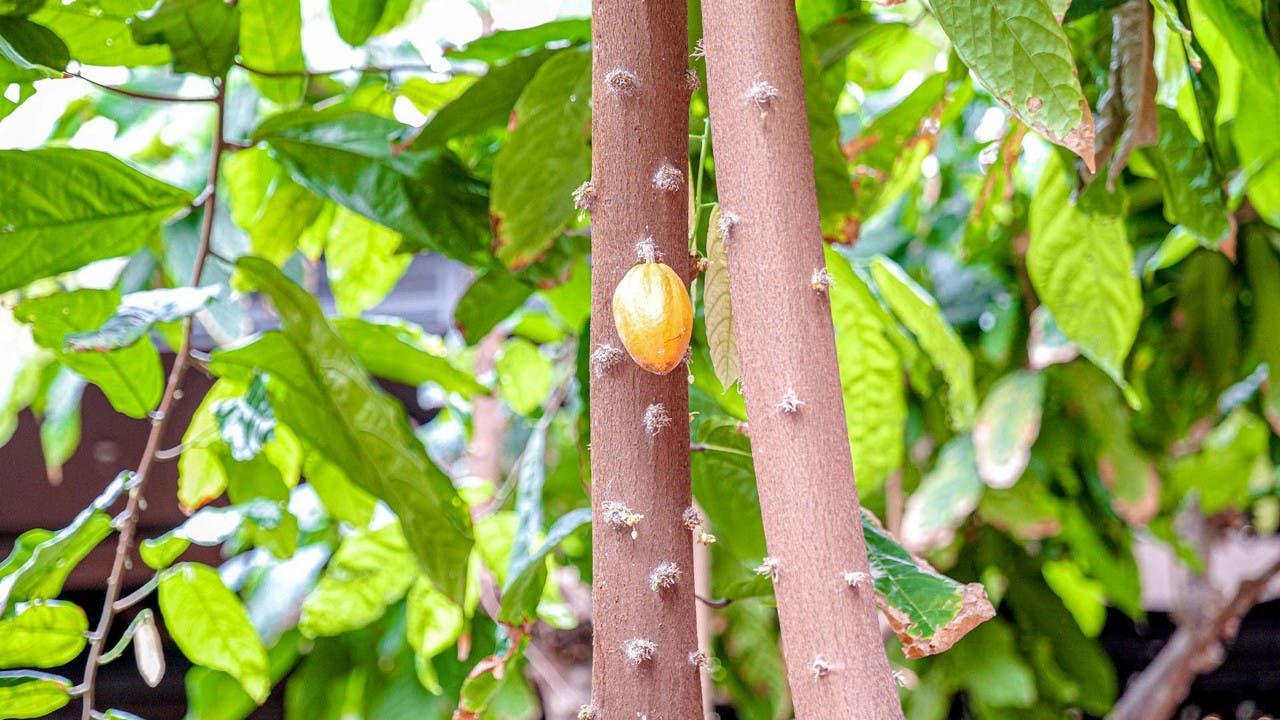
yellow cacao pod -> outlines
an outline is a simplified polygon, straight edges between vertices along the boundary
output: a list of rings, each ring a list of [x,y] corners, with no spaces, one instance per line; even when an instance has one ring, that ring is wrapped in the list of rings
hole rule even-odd
[[[612,310],[617,331],[625,348],[636,363],[654,374],[667,374],[681,364],[689,346],[693,324],[693,309],[687,289],[673,269],[662,262],[644,262],[630,269],[617,286],[612,301]]]

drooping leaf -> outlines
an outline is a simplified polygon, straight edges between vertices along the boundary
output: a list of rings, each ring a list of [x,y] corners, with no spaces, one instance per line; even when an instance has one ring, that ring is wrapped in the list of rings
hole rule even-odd
[[[115,290],[80,290],[50,295],[22,302],[14,311],[17,317],[33,325],[34,337],[39,344],[53,351],[64,365],[101,388],[116,410],[132,417],[144,417],[159,403],[163,388],[163,378],[159,355],[153,343],[148,340],[123,349],[104,352],[76,352],[68,347],[65,339],[71,335],[103,326],[119,306],[120,296]]]
[[[132,346],[157,324],[176,321],[199,311],[218,295],[221,288],[217,286],[149,290],[125,295],[113,314],[98,328],[84,332],[71,333],[66,336],[66,343],[73,351],[84,352],[89,351],[101,353]]]
[[[1156,169],[1156,174],[1164,193],[1164,215],[1172,224],[1184,226],[1192,232],[1202,246],[1214,248],[1229,237],[1232,232],[1222,185],[1203,143],[1195,138],[1176,110],[1160,107],[1159,112],[1160,135],[1157,147],[1142,154]]]
[[[300,72],[306,69],[302,49],[302,17],[300,0],[240,0],[237,4],[240,16],[239,43],[241,58],[247,67],[274,73]],[[274,102],[287,105],[301,100],[307,80],[301,76],[283,78],[262,76],[251,72],[250,77],[258,91]]]
[[[533,414],[552,390],[554,368],[550,360],[532,343],[522,338],[513,338],[504,343],[494,366],[497,377],[497,386],[503,398],[515,413],[526,416]]]
[[[487,393],[487,388],[478,382],[473,375],[455,366],[441,354],[442,350],[433,348],[429,337],[421,327],[397,318],[387,317],[341,318],[333,321],[334,326],[361,365],[373,375],[415,386],[430,382],[436,383],[449,392],[456,392],[466,397]]]
[[[75,659],[87,644],[88,619],[84,611],[73,602],[55,601],[16,604],[12,615],[0,618],[0,668],[30,667],[45,668],[57,667]]]
[[[523,90],[542,66],[554,54],[550,50],[516,58],[507,63],[491,67],[486,74],[466,89],[462,94],[439,110],[429,123],[423,127],[412,143],[413,150],[424,150],[442,145],[452,138],[480,133],[493,128],[506,127],[513,109]]]
[[[410,428],[402,406],[377,389],[358,365],[336,331],[324,320],[316,300],[263,259],[248,257],[240,259],[237,269],[271,299],[282,319],[283,329],[266,333],[250,344],[215,353],[213,367],[216,373],[244,374],[250,368],[268,373],[268,392],[277,416],[302,440],[318,450],[343,471],[348,479],[387,502],[404,524],[410,547],[437,587],[459,603],[465,590],[466,562],[472,543],[468,515],[449,478],[434,465]]]
[[[240,13],[237,6],[220,0],[161,0],[154,7],[137,15],[130,25],[135,42],[146,45],[162,44],[168,45],[173,55],[173,69],[177,72],[189,72],[211,77],[220,77],[230,69],[239,50],[240,28]]]
[[[66,527],[56,533],[38,529],[29,531],[21,536],[12,553],[0,567],[0,615],[4,614],[11,603],[34,599],[56,598],[61,592],[66,579],[79,563],[112,532],[112,521],[106,510],[116,501],[132,473],[122,473],[85,509]]]
[[[62,477],[61,467],[71,458],[79,444],[81,436],[81,400],[87,380],[63,366],[59,370],[47,388],[40,426],[41,446],[48,476],[52,482],[60,482]]]
[[[913,557],[872,519],[864,517],[862,524],[867,547],[871,572],[877,592],[877,603],[903,646],[904,654],[910,659],[943,652],[976,627],[994,616],[995,612],[981,584],[975,583],[965,585],[938,573],[927,565]]]
[[[568,18],[553,21],[527,28],[511,30],[500,30],[476,39],[459,48],[451,48],[445,51],[447,56],[454,59],[476,60],[491,64],[509,60],[517,56],[544,49],[547,45],[556,44],[578,45],[591,40],[590,20],[583,18]]]
[[[284,514],[279,504],[270,500],[260,499],[243,504],[224,507],[204,507],[177,527],[157,537],[144,540],[139,547],[139,554],[148,567],[159,570],[169,567],[192,544],[208,547],[215,547],[229,541],[249,519],[261,527],[271,529],[280,524]]]
[[[478,275],[459,301],[454,313],[454,323],[462,332],[467,343],[475,344],[485,337],[495,326],[523,304],[527,298],[533,294],[534,288],[511,273],[495,269]]]
[[[977,507],[984,490],[983,484],[974,455],[974,443],[967,434],[953,438],[943,447],[934,466],[907,500],[903,516],[901,533],[903,544],[913,552],[922,552],[947,545],[953,539],[956,529]]]
[[[1040,185],[1030,205],[1030,245],[1026,257],[1027,271],[1039,298],[1048,308],[1057,324],[1087,358],[1104,370],[1129,396],[1130,404],[1138,403],[1124,379],[1123,365],[1137,332],[1142,312],[1141,292],[1123,219],[1099,208],[1085,208],[1073,201],[1064,166],[1054,158],[1045,166]]]
[[[45,78],[58,77],[65,68],[70,58],[66,45],[51,29],[24,18],[0,17],[0,82],[6,83],[32,81]]]
[[[299,627],[306,637],[316,637],[336,635],[365,627],[380,618],[389,606],[403,598],[418,575],[413,553],[408,548],[400,524],[392,523],[375,530],[351,535],[342,542],[316,586],[304,601]]]
[[[1160,136],[1156,99],[1157,81],[1154,66],[1155,44],[1151,4],[1146,0],[1132,0],[1122,4],[1112,15],[1112,53],[1108,89],[1100,99],[1096,142],[1099,165],[1110,163],[1107,173],[1108,186],[1112,187],[1135,149],[1156,144]]]
[[[326,269],[339,313],[352,317],[357,316],[381,302],[395,286],[408,269],[413,255],[396,253],[402,242],[401,235],[354,212],[341,207],[335,212],[325,251]]]
[[[145,175],[105,152],[60,148],[43,148],[34,150],[0,150],[0,293],[22,287],[35,280],[79,268],[93,261],[131,254],[157,235],[160,225],[192,201],[189,193]]]
[[[732,320],[732,311],[723,231],[720,225],[720,211],[717,205],[712,208],[708,219],[706,249],[708,263],[704,275],[703,290],[707,347],[716,376],[726,391],[733,387],[740,375],[737,345]]]
[[[1044,379],[1041,374],[1024,371],[1018,371],[1000,379],[989,389],[980,409],[973,431],[973,443],[978,471],[983,481],[991,487],[1000,489],[1012,486],[1022,474],[1030,460],[1031,448],[1039,434],[1043,409]]]
[[[71,2],[39,2],[43,7],[30,18],[48,27],[55,28],[59,37],[65,42],[72,59],[87,65],[131,67],[168,64],[171,54],[166,45],[141,45],[134,40],[129,24],[133,16],[154,6],[153,0],[75,0]]]
[[[896,346],[890,338],[892,320],[879,304],[864,281],[854,273],[847,260],[828,247],[826,255],[827,270],[833,279],[828,290],[837,337],[837,350],[847,426],[858,488],[864,493],[882,487],[886,479],[902,465],[907,411],[902,361]]]
[[[362,46],[374,32],[387,6],[387,0],[332,0],[330,7],[334,23],[342,40],[354,47]]]
[[[13,719],[38,718],[56,711],[67,705],[72,699],[70,692],[72,685],[71,681],[63,677],[34,671],[0,671],[0,717]]]
[[[915,336],[917,342],[946,380],[948,386],[947,405],[951,426],[957,430],[965,430],[972,426],[976,405],[976,396],[973,384],[973,359],[965,345],[943,316],[934,298],[914,281],[894,261],[879,255],[872,263],[871,272],[877,288],[897,317]]]
[[[482,266],[489,261],[486,191],[449,151],[441,148],[401,151],[398,143],[404,140],[405,125],[367,112],[337,108],[326,112],[300,110],[272,117],[258,128],[254,138],[266,141],[297,181],[311,191],[402,234],[409,248],[435,250],[460,261]]]
[[[525,88],[513,111],[514,129],[495,159],[490,204],[490,214],[494,235],[494,254],[509,268],[516,270],[532,264],[570,223],[576,212],[572,202],[572,191],[590,174],[590,152],[585,130],[590,118],[591,58],[588,52],[566,51],[555,55],[542,66]]]
[[[503,590],[498,620],[515,625],[520,625],[536,616],[537,605],[542,595],[542,588],[545,582],[545,561],[549,553],[566,538],[581,527],[591,522],[591,509],[581,508],[567,513],[556,520],[548,530],[546,539],[538,549],[524,556],[523,560],[516,561],[513,554],[513,563]]]
[[[937,0],[933,5],[934,15],[951,40],[960,57],[997,101],[1009,109],[1039,134],[1079,155],[1092,171],[1094,164],[1094,122],[1078,79],[1070,44],[1047,0],[1007,0],[997,3],[980,0]]]
[[[170,635],[186,657],[194,664],[225,672],[236,678],[247,693],[260,704],[266,700],[270,689],[270,680],[267,653],[240,600],[225,584],[214,569],[197,563],[183,563],[161,573],[158,588],[159,605]]]

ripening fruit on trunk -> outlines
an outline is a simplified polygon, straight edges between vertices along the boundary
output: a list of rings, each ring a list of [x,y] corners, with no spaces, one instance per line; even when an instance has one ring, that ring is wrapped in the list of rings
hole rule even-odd
[[[662,262],[649,261],[637,265],[627,272],[616,288],[612,302],[612,311],[621,342],[638,365],[652,373],[668,374],[682,362],[689,346],[693,324],[693,309],[687,289],[672,268]]]

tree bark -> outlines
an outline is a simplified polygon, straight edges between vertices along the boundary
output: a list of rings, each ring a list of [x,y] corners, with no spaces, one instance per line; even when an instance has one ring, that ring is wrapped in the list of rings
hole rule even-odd
[[[636,244],[651,236],[662,259],[684,277],[688,277],[687,224],[688,92],[686,81],[686,0],[632,0],[625,2],[595,2],[593,9],[594,70],[593,93],[593,187],[585,199],[592,212],[592,374],[590,397],[593,528],[593,717],[610,720],[699,718],[702,714],[699,671],[688,658],[697,648],[691,534],[682,523],[682,512],[691,505],[687,381],[682,366],[664,377],[646,372],[625,356],[612,319],[611,296],[622,277],[637,261]],[[657,587],[650,575],[666,562],[665,575]]]
[[[890,720],[904,717],[879,632],[868,575],[851,575],[869,572],[848,442],[829,301],[820,281],[824,261],[799,49],[797,20],[793,0],[702,0],[718,195],[725,224],[731,299],[769,558],[760,571],[773,576],[789,683],[799,720],[834,718]]]

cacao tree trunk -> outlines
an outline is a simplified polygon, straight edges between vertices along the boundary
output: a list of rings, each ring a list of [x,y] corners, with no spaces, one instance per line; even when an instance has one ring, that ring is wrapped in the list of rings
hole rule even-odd
[[[703,0],[702,7],[717,182],[727,254],[734,322],[769,558],[759,571],[773,576],[789,683],[798,719],[890,720],[903,716],[878,626],[848,442],[830,307],[823,280],[824,260],[806,110],[794,0]]]
[[[685,0],[629,0],[625,2],[595,2],[593,9],[593,184],[582,200],[592,211],[592,278],[590,423],[593,521],[593,712],[583,716],[610,720],[698,718],[702,714],[699,671],[689,660],[697,646],[691,533],[682,524],[682,514],[691,505],[687,374],[683,365],[664,377],[646,372],[625,356],[614,325],[610,300],[617,284],[638,259],[636,245],[651,236],[660,257],[683,277],[688,276],[687,227],[688,179],[683,176],[688,157],[687,14]],[[660,584],[650,578],[661,567]]]

